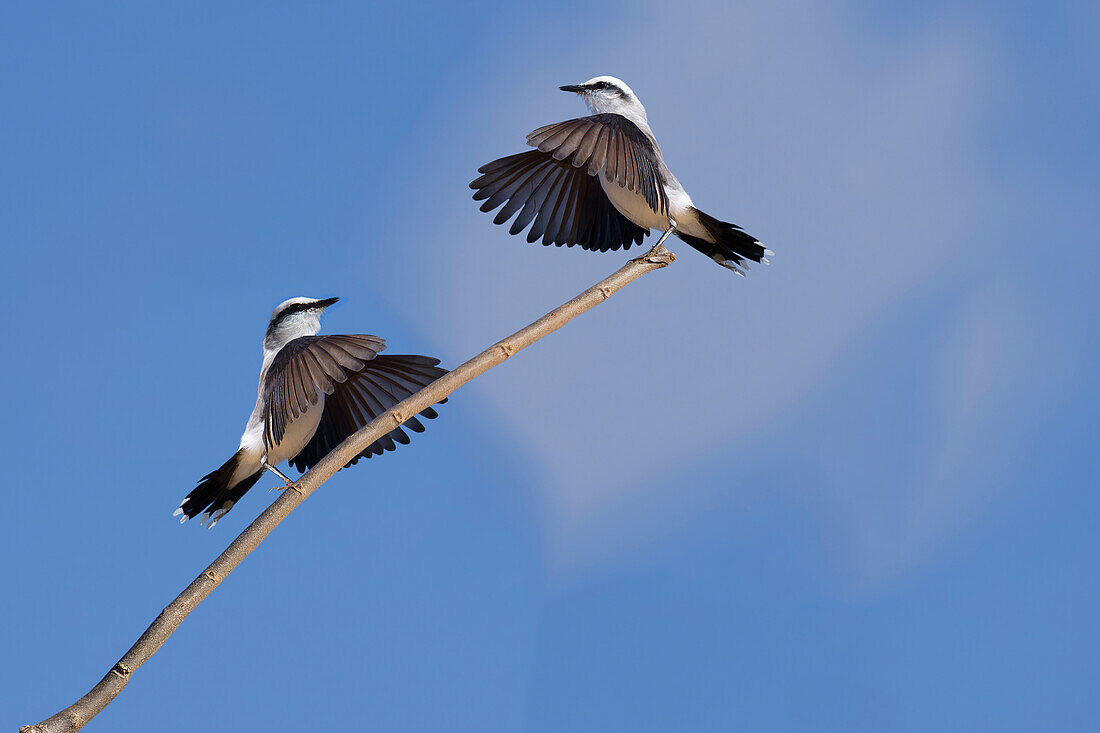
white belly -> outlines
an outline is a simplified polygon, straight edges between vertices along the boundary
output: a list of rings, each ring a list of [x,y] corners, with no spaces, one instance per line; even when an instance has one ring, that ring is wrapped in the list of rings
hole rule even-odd
[[[600,181],[602,188],[617,210],[638,226],[649,229],[657,229],[663,231],[669,228],[669,220],[667,216],[660,216],[652,210],[643,196],[607,178],[605,174],[600,174]]]
[[[319,398],[317,403],[311,406],[302,414],[287,425],[282,440],[270,450],[267,456],[267,462],[272,465],[276,465],[297,455],[313,437],[323,413],[325,394],[319,391]]]

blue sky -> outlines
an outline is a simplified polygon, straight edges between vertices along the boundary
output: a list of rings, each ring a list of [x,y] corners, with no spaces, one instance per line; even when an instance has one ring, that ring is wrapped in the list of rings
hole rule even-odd
[[[6,263],[0,274],[9,335],[3,348],[8,497],[3,536],[15,570],[8,602],[0,606],[0,720],[10,727],[40,719],[85,693],[158,613],[270,500],[265,479],[212,533],[169,516],[197,479],[231,455],[253,401],[263,326],[272,306],[293,295],[341,296],[324,329],[384,335],[394,353],[429,353],[455,365],[615,269],[624,257],[529,246],[479,213],[465,186],[482,162],[520,150],[528,130],[584,111],[556,86],[610,73],[626,78],[645,103],[667,159],[701,208],[743,224],[778,254],[742,281],[678,244],[680,259],[459,392],[413,446],[339,474],[301,508],[204,603],[93,725],[100,730],[296,729],[331,720],[383,730],[1086,730],[1098,715],[1097,491],[1100,138],[1100,13],[1094,4],[908,3],[564,3],[534,9],[514,4],[295,5],[28,5],[9,10],[0,31],[0,223]]]

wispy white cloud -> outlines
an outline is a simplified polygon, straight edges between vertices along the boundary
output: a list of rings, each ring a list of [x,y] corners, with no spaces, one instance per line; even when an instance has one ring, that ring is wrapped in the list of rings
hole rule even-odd
[[[758,266],[742,281],[681,245],[676,266],[652,275],[480,382],[481,393],[531,456],[532,474],[542,484],[549,556],[579,563],[584,532],[604,533],[650,477],[724,447],[735,455],[763,425],[773,425],[815,390],[852,341],[908,293],[937,277],[974,238],[985,202],[996,193],[972,153],[995,58],[993,49],[966,19],[949,19],[884,43],[845,6],[775,3],[745,9],[718,2],[682,8],[659,3],[626,16],[629,27],[611,35],[599,22],[554,37],[553,54],[509,34],[484,63],[484,76],[469,80],[479,102],[445,109],[449,132],[417,146],[394,227],[386,234],[398,255],[368,275],[371,284],[428,329],[446,353],[463,356],[530,320],[617,266],[624,256],[545,250],[495,228],[462,191],[478,164],[523,149],[523,134],[543,123],[583,114],[576,100],[556,92],[556,85],[607,72],[627,78],[646,104],[667,158],[700,207],[742,224],[778,252],[770,268]],[[997,411],[965,407],[1004,398],[1004,390],[981,376],[1002,345],[997,318],[986,314],[944,359],[963,364],[941,383],[947,403],[935,433],[969,430]],[[943,520],[937,508],[961,460],[947,444],[929,443],[927,493],[889,511],[906,515],[916,537]],[[665,490],[691,505],[690,489],[670,481]],[[412,280],[433,299],[405,298]],[[422,201],[440,202],[425,212]]]
[[[848,466],[838,466],[830,478],[837,505],[845,508],[838,523],[847,541],[846,565],[856,585],[874,585],[917,567],[943,551],[948,541],[969,525],[1014,483],[1014,477],[1029,456],[1028,427],[1044,402],[1057,398],[1066,356],[1056,337],[1045,334],[1035,313],[1006,278],[993,275],[947,312],[939,337],[931,346],[930,375],[915,397],[928,401],[927,428],[914,444],[898,443],[887,436],[865,435],[864,449],[880,452],[887,461],[895,460],[901,469],[876,461],[877,476],[860,475]],[[865,501],[868,487],[883,492],[879,501]],[[862,488],[844,491],[857,482]],[[886,413],[883,418],[897,420],[897,416]]]

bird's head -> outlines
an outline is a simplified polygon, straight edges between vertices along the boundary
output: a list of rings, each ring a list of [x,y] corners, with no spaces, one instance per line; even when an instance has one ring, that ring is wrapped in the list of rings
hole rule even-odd
[[[561,91],[572,92],[580,95],[592,112],[596,114],[605,113],[615,113],[630,117],[637,116],[645,120],[645,110],[640,101],[628,85],[618,78],[611,76],[597,76],[583,83],[561,86]]]
[[[295,297],[287,300],[278,305],[272,313],[265,337],[264,345],[266,350],[277,350],[290,341],[301,336],[315,335],[320,330],[320,318],[325,309],[338,301],[336,297],[319,299],[304,297]]]

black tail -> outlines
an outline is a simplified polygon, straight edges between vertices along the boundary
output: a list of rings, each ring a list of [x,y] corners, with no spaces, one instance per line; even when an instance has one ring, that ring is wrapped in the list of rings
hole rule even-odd
[[[219,468],[203,477],[194,490],[189,493],[173,516],[183,515],[181,523],[198,515],[205,510],[204,518],[211,518],[211,527],[262,477],[263,469],[231,486],[229,484],[237,468],[243,452],[243,448]]]
[[[678,230],[674,233],[689,245],[717,262],[721,265],[743,276],[744,272],[739,267],[749,268],[743,263],[747,260],[768,264],[765,257],[774,254],[769,250],[764,248],[759,241],[736,225],[719,220],[697,209],[693,209],[699,221],[714,241],[712,242],[705,239],[684,234]]]

